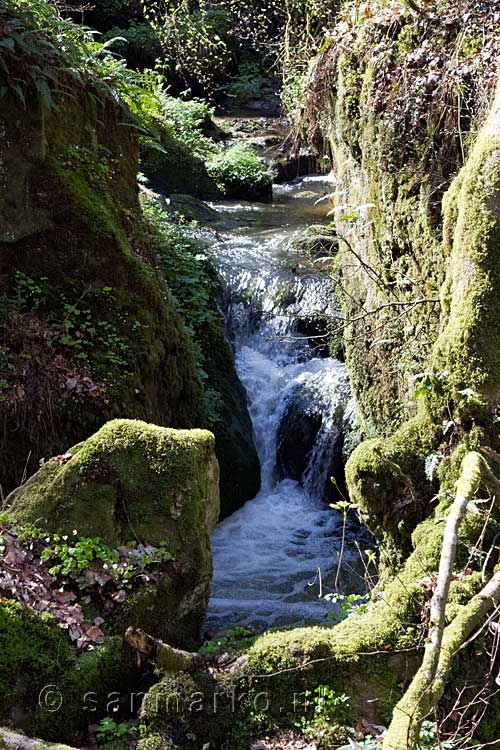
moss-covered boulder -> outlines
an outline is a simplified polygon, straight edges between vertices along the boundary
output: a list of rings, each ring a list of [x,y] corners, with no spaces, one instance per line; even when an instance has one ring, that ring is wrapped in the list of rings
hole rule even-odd
[[[175,644],[187,643],[197,636],[208,598],[212,566],[209,537],[219,514],[218,465],[214,453],[214,439],[211,433],[201,430],[186,431],[169,429],[131,420],[115,420],[108,423],[88,440],[70,449],[71,458],[64,464],[51,459],[24,485],[9,495],[10,514],[20,524],[35,523],[46,531],[70,534],[75,528],[82,537],[97,537],[113,548],[133,540],[152,545],[166,544],[174,559],[172,570],[163,577],[159,585],[142,587],[130,596],[118,611],[114,621],[118,631],[130,625],[136,625]]]
[[[194,153],[191,147],[174,134],[169,126],[165,125],[159,130],[158,137],[161,147],[150,141],[143,142],[141,149],[141,168],[154,190],[167,194],[174,193],[186,194],[205,199],[213,199],[220,198],[222,194],[213,177],[208,173],[206,165],[201,155]]]
[[[213,155],[207,162],[208,172],[216,182],[225,197],[232,199],[241,199],[253,201],[269,202],[272,198],[272,186],[273,176],[271,171],[250,145],[243,143],[238,143]]]

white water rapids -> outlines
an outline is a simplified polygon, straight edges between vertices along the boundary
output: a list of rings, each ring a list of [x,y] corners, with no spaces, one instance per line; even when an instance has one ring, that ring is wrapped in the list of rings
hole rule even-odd
[[[235,219],[235,227],[213,246],[213,255],[227,290],[227,319],[236,354],[236,368],[247,394],[255,441],[261,464],[261,490],[255,498],[217,525],[212,537],[214,576],[206,623],[208,633],[237,623],[260,628],[299,622],[322,622],[331,606],[319,597],[319,568],[324,593],[333,590],[342,533],[342,515],[330,508],[325,496],[332,459],[332,443],[351,416],[352,408],[345,365],[331,358],[318,356],[310,344],[295,334],[299,316],[318,317],[333,313],[329,278],[318,274],[298,272],[296,260],[292,260],[283,249],[296,228],[319,221],[317,198],[332,187],[318,180],[282,187],[272,206],[230,205],[217,207]],[[279,428],[292,397],[306,403],[306,409],[320,414],[321,423],[300,481],[279,477],[277,463]],[[341,580],[345,590],[360,589],[358,573],[360,558],[350,533],[344,555]]]

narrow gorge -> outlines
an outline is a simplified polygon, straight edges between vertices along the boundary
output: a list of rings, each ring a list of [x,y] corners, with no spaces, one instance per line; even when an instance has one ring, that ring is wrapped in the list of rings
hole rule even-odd
[[[93,0],[0,0],[0,747],[22,750],[467,750],[500,747],[499,622],[500,350],[497,346],[500,291],[500,3],[496,0],[313,0],[226,0]]]

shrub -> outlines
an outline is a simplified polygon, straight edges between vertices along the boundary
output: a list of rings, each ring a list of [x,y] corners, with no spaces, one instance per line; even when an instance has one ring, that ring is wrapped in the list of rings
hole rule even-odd
[[[251,147],[243,144],[237,144],[224,151],[220,151],[210,159],[207,165],[208,171],[227,198],[232,198],[254,199],[268,201],[272,196],[272,173]]]
[[[227,96],[242,104],[251,99],[259,97],[263,86],[269,82],[269,79],[263,75],[259,62],[255,58],[248,54],[243,54],[239,64],[237,77],[231,82],[224,86],[223,90]]]
[[[153,27],[146,23],[138,23],[132,22],[128,28],[120,28],[114,27],[99,39],[104,42],[114,38],[112,48],[115,53],[126,60],[129,67],[135,69],[141,69],[154,67],[156,60],[161,54],[162,50],[160,40],[157,33]]]

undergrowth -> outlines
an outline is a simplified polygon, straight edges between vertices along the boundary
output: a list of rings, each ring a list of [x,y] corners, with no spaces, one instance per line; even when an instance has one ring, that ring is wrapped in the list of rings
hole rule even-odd
[[[208,417],[213,426],[220,420],[219,414],[221,397],[217,390],[210,387],[205,369],[206,352],[210,351],[211,335],[214,330],[219,332],[222,325],[222,318],[217,307],[218,283],[216,272],[206,252],[206,248],[199,235],[199,231],[195,222],[187,222],[179,215],[169,214],[162,209],[155,199],[146,197],[143,201],[143,209],[150,228],[152,241],[157,248],[161,271],[176,301],[177,305],[193,343],[198,365],[199,375],[203,384]]]

